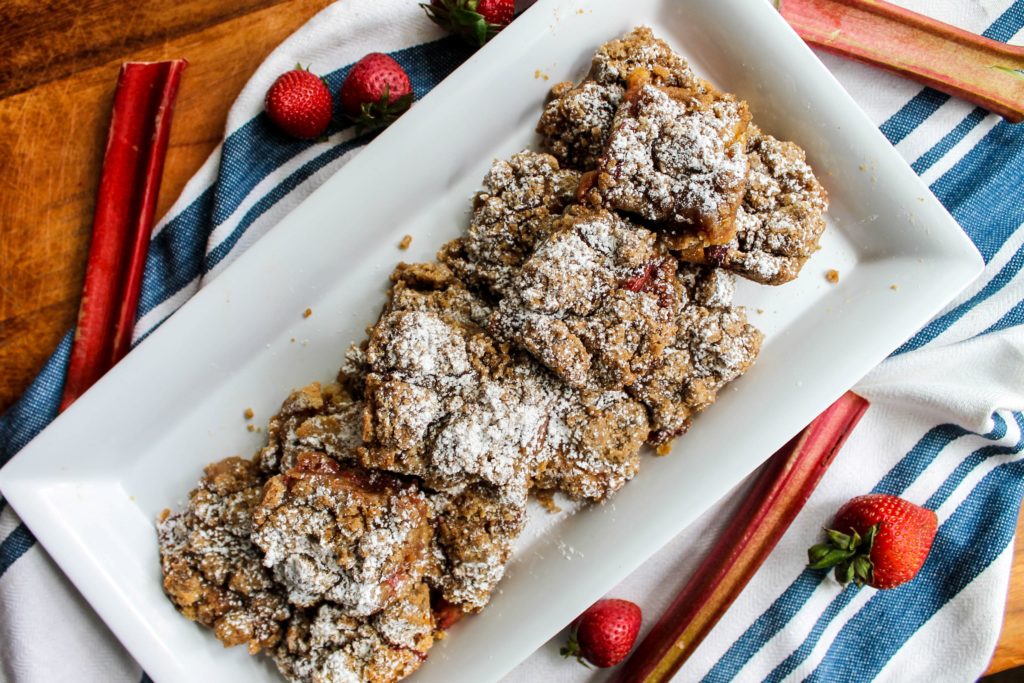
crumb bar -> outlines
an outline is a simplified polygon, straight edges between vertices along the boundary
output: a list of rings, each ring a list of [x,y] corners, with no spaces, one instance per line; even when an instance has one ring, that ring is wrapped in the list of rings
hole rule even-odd
[[[252,505],[259,499],[263,485],[263,478],[255,462],[237,457],[231,457],[207,467],[197,487],[189,495],[188,508],[177,514],[164,516],[157,525],[164,590],[181,613],[189,619],[212,629],[215,635],[225,646],[246,645],[250,653],[256,653],[275,646],[281,638],[284,622],[292,614],[284,593],[262,565],[259,551],[250,539]]]
[[[486,297],[499,298],[505,294],[512,279],[522,264],[531,255],[535,245],[550,234],[555,220],[565,207],[574,200],[579,183],[580,173],[561,169],[557,160],[549,155],[524,150],[507,160],[495,161],[484,180],[484,189],[475,197],[472,217],[465,235],[445,245],[438,254],[439,260],[447,265],[461,281]]]
[[[264,553],[263,564],[272,570],[277,581],[287,589],[290,603],[306,607],[327,599],[345,614],[364,617],[382,610],[418,584],[429,568],[429,550],[432,534],[427,501],[416,485],[383,473],[342,466],[322,453],[300,452],[295,467],[269,480],[253,513],[253,541]]]
[[[504,573],[506,563],[511,555],[512,545],[524,526],[526,518],[526,492],[513,492],[509,494],[493,487],[478,484],[469,486],[456,493],[439,493],[431,498],[433,513],[436,520],[435,551],[440,569],[431,582],[435,584],[445,600],[469,612],[478,611],[484,607]]]
[[[393,275],[394,285],[389,303],[370,333],[363,432],[366,445],[359,452],[362,465],[421,477],[432,489],[449,489],[480,481],[494,486],[525,487],[533,459],[540,451],[546,417],[540,407],[544,401],[530,395],[535,387],[505,379],[510,361],[508,354],[476,321],[483,322],[491,310],[461,285],[443,265],[401,266]]]
[[[297,453],[310,450],[321,452],[340,462],[354,462],[357,448],[361,442],[361,434],[358,427],[363,408],[361,401],[354,400],[351,394],[340,385],[334,384],[323,386],[315,382],[291,393],[268,423],[268,444],[257,453],[256,459],[264,473],[271,475],[286,472],[295,466]]]
[[[726,245],[685,249],[678,254],[683,260],[725,268],[742,276],[763,284],[778,285],[795,279],[806,261],[818,248],[820,237],[825,227],[824,215],[828,207],[827,194],[807,163],[802,149],[793,143],[780,141],[751,125],[748,134],[746,151],[749,163],[744,200],[736,215],[736,237]]]
[[[673,52],[665,42],[655,38],[649,28],[639,26],[621,39],[611,41],[601,46],[594,57],[589,74],[579,85],[564,81],[554,86],[537,127],[546,148],[566,167],[585,171],[593,169],[604,150],[616,111],[623,99],[629,75],[640,68],[650,73],[653,84],[701,91],[710,86],[695,76],[684,59]]]
[[[630,387],[629,391],[647,407],[651,418],[651,443],[658,446],[666,444],[687,430],[691,416],[713,403],[722,387],[743,374],[753,363],[760,349],[763,334],[748,323],[744,309],[732,306],[734,283],[731,275],[718,269],[687,266],[679,272],[687,293],[686,303],[679,309],[677,335],[665,351],[664,363]]]
[[[300,612],[290,620],[284,640],[271,654],[279,670],[286,679],[294,683],[323,683],[342,682],[391,683],[410,675],[422,665],[433,642],[434,621],[430,606],[430,594],[427,585],[420,583],[404,597],[372,617],[353,617],[329,602]]]
[[[508,296],[503,299],[491,319],[490,330],[526,350],[563,380],[578,388],[620,389],[654,366],[665,344],[675,333],[674,311],[678,308],[679,286],[675,276],[675,262],[653,232],[631,224],[612,212],[575,207],[560,219],[557,232],[539,246],[517,275]]]
[[[649,74],[636,73],[634,83],[616,114],[606,149],[597,166],[596,189],[604,205],[639,216],[671,234],[683,245],[713,245],[728,243],[735,235],[735,217],[744,194],[748,163],[745,151],[746,132],[750,117],[746,104],[730,95],[681,89],[660,88],[651,84]]]

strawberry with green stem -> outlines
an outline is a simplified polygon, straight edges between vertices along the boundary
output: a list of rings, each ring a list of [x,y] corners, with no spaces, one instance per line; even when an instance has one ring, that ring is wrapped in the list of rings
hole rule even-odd
[[[813,546],[808,551],[809,567],[813,569],[828,569],[834,567],[837,580],[844,584],[854,581],[858,586],[867,585],[880,589],[894,588],[913,579],[926,561],[937,531],[937,518],[935,512],[895,496],[883,494],[868,494],[850,500],[840,508],[836,515],[831,529],[826,529],[827,541]]]
[[[413,99],[412,86],[408,75],[394,59],[384,53],[370,53],[358,61],[351,69],[340,89],[339,97],[343,113],[362,130],[372,130],[388,126],[410,107]]]
[[[470,43],[479,46],[483,45],[512,21],[515,13],[515,0],[432,0],[428,3],[420,3],[430,19],[450,32],[460,36]]]

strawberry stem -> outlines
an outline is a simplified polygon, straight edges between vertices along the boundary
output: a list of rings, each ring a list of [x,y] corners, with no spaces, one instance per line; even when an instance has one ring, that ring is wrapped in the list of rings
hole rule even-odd
[[[578,641],[576,630],[573,629],[565,646],[560,649],[560,654],[565,658],[573,657],[581,664],[588,669],[592,668],[588,662],[583,657],[581,648]]]
[[[859,586],[870,583],[872,578],[873,568],[870,555],[880,524],[875,524],[870,527],[862,538],[854,528],[849,535],[836,530],[825,529],[829,541],[812,546],[808,551],[808,569],[829,569],[834,567],[836,579],[844,585],[853,581]]]
[[[387,127],[406,111],[410,108],[413,98],[411,93],[395,99],[391,100],[389,86],[385,85],[384,89],[378,101],[363,103],[358,114],[347,117],[356,124],[358,134]]]
[[[419,5],[433,22],[452,33],[460,36],[469,43],[478,47],[482,46],[499,32],[504,27],[497,24],[489,23],[483,15],[476,11],[478,4],[478,0],[443,0],[438,4],[426,2]]]

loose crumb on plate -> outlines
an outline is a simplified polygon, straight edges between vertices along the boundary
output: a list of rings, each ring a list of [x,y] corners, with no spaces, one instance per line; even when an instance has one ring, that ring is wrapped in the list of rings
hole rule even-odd
[[[550,76],[539,69],[537,69],[534,74],[534,78],[546,81],[548,81]]]
[[[889,288],[893,291],[897,291],[898,289],[898,285],[896,284],[892,284]]]
[[[309,318],[312,314],[312,309],[310,308],[306,308],[303,313],[303,318]]]
[[[254,412],[252,408],[251,407],[247,407],[244,412],[244,416],[246,420],[251,420],[254,416]]]
[[[831,269],[826,272],[825,277],[828,282],[832,284],[838,283],[839,279],[839,271],[835,269]]]
[[[412,242],[412,236],[407,234],[402,239],[398,245],[400,249],[404,250],[408,249]]]

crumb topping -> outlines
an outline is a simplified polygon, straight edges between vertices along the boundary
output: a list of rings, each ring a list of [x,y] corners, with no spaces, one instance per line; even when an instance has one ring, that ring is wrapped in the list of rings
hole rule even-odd
[[[557,160],[550,155],[523,151],[506,160],[495,161],[484,180],[484,189],[476,196],[471,221],[465,235],[445,245],[438,254],[439,260],[448,265],[457,277],[486,297],[494,299],[503,296],[515,274],[539,242],[551,233],[555,219],[574,198],[579,182],[579,174],[573,171],[561,169]]]
[[[295,466],[298,453],[307,450],[319,451],[341,462],[353,462],[361,439],[358,421],[363,409],[363,402],[353,400],[351,394],[339,384],[331,384],[323,387],[315,382],[291,393],[284,402],[279,412],[270,419],[268,426],[268,443],[256,454],[256,460],[263,472],[270,474],[288,471]]]
[[[432,646],[434,622],[430,609],[429,588],[420,583],[405,597],[371,618],[353,617],[329,603],[297,613],[290,623],[284,640],[272,653],[275,663],[286,678],[295,683],[390,683],[410,675],[425,661],[427,650]]]
[[[212,629],[225,646],[246,645],[252,654],[274,646],[280,641],[284,621],[292,614],[283,592],[261,564],[259,552],[250,539],[251,525],[250,509],[262,490],[262,478],[254,462],[236,457],[231,457],[207,467],[198,487],[190,493],[188,508],[178,514],[162,515],[157,527],[164,590],[184,616]]]
[[[637,27],[620,39],[613,40],[601,46],[593,58],[590,76],[595,82],[608,85],[613,84],[624,86],[630,75],[639,69],[650,71],[654,84],[699,90],[706,86],[690,69],[685,59],[675,53],[667,43],[654,37],[653,32],[647,27]]]
[[[554,86],[537,127],[547,149],[567,168],[586,170],[594,168],[605,147],[615,114],[625,91],[623,86],[617,83],[604,84],[593,81],[585,81],[577,87],[567,81]]]
[[[722,244],[730,241],[735,234],[735,216],[743,197],[748,166],[744,135],[750,117],[745,104],[730,96],[699,97],[688,91],[668,92],[648,84],[641,86],[630,103],[619,108],[605,153],[598,165],[597,183],[601,199],[611,207],[638,215],[684,235],[693,234],[704,244]]]
[[[782,142],[752,126],[748,135],[747,154],[750,163],[743,202],[736,215],[736,237],[724,247],[696,248],[681,251],[680,258],[692,262],[718,266],[760,283],[778,285],[795,279],[807,260],[818,248],[820,237],[825,227],[824,215],[828,207],[827,194],[808,165],[803,150],[791,142]]]
[[[674,264],[654,233],[633,225],[613,213],[581,209],[569,211],[560,221],[558,231],[538,246],[533,256],[523,265],[508,296],[501,301],[489,327],[500,336],[525,349],[558,376],[576,388],[591,387],[616,390],[628,385],[658,357],[666,342],[674,333],[674,312],[679,293]]]
[[[431,499],[434,517],[438,519],[435,552],[442,570],[434,580],[444,599],[470,612],[478,611],[486,605],[494,589],[504,574],[506,563],[511,553],[513,542],[524,526],[526,517],[526,496],[510,496],[502,490],[484,485],[472,485],[457,493],[439,493]]]
[[[368,616],[381,610],[416,586],[428,568],[428,546],[432,535],[426,500],[417,487],[380,473],[342,467],[335,461],[320,453],[301,452],[294,468],[269,480],[253,513],[253,541],[264,553],[263,564],[273,570],[275,578],[287,589],[290,603],[304,608],[325,600],[335,603],[343,613],[353,616]]]
[[[691,416],[712,404],[721,388],[744,373],[753,363],[760,349],[762,334],[748,323],[744,309],[732,306],[731,300],[735,285],[731,275],[721,270],[689,266],[679,272],[688,295],[678,314],[678,333],[666,350],[664,363],[628,389],[648,408],[652,426],[650,441],[655,446],[663,445],[687,431]]]

